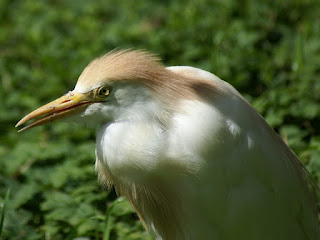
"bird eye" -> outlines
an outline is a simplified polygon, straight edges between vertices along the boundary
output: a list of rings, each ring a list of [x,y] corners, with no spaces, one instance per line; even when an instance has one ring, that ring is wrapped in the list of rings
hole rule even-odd
[[[107,97],[110,93],[110,88],[109,88],[105,86],[103,87],[101,87],[99,88],[97,93],[98,97],[102,98]]]

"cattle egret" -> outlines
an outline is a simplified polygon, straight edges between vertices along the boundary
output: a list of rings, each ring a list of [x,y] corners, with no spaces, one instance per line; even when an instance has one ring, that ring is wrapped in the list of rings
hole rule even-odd
[[[74,89],[56,100],[43,106],[24,117],[16,126],[22,125],[31,120],[35,120],[24,127],[20,131],[44,124],[59,119],[71,116],[77,121],[89,123],[99,127],[96,143],[96,161],[95,165],[99,181],[103,184],[114,187],[119,195],[124,195],[131,203],[145,227],[155,235],[156,239],[271,240],[320,239],[315,191],[308,173],[298,158],[256,111],[245,100],[232,86],[210,73],[196,68],[183,66],[164,67],[155,56],[145,51],[129,50],[118,50],[109,53],[92,61],[82,72]]]

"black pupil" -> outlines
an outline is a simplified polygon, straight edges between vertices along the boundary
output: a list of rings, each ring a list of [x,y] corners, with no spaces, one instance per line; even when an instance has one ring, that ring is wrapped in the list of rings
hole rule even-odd
[[[104,94],[102,95],[106,94],[106,89],[101,89],[101,94]]]

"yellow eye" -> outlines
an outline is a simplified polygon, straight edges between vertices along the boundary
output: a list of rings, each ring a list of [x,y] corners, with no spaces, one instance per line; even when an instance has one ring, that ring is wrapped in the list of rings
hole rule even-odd
[[[98,89],[97,96],[101,98],[107,97],[110,93],[110,88],[105,86],[104,86],[102,87],[101,87]]]

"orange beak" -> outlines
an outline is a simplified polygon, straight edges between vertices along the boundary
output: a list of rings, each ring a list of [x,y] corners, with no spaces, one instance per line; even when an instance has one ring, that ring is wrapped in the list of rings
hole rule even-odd
[[[71,116],[75,115],[84,111],[87,106],[93,103],[99,101],[94,101],[91,92],[86,93],[82,93],[76,92],[71,91],[65,95],[41,107],[27,115],[18,122],[15,127],[21,126],[30,120],[36,120],[22,128],[17,132],[19,132],[38,126],[60,119]]]

